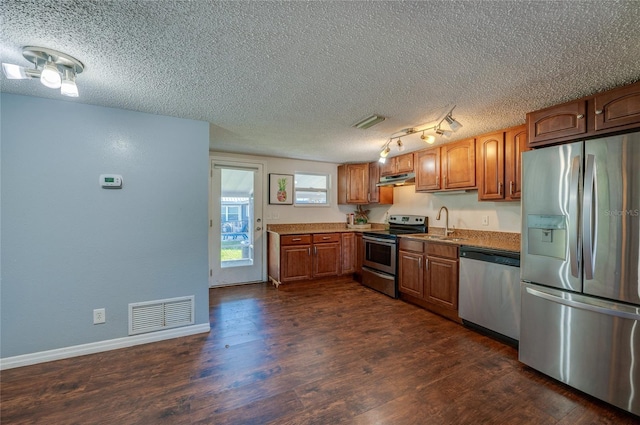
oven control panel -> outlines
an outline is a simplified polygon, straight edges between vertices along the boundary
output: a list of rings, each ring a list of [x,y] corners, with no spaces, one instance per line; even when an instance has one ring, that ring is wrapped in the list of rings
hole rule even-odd
[[[389,224],[414,225],[424,225],[426,221],[426,216],[406,215],[391,215],[389,218]]]

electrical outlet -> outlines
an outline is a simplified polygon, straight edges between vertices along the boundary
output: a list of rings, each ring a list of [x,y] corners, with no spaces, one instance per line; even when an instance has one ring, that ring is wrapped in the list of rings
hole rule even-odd
[[[93,324],[102,324],[106,322],[106,313],[105,308],[102,308],[98,309],[94,309],[93,312]]]
[[[489,224],[489,216],[487,215],[483,215],[482,218],[482,225],[484,226],[488,226]]]

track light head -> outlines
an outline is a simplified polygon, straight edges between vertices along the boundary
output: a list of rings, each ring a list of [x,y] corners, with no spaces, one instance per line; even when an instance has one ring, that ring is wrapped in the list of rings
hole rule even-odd
[[[452,134],[452,131],[444,130],[438,128],[434,131],[436,131],[436,134],[449,138]]]
[[[45,64],[43,68],[41,73],[40,78],[41,83],[47,87],[52,88],[61,88],[61,77],[57,67],[50,59]]]
[[[405,150],[405,147],[403,143],[399,138],[397,141],[398,151],[402,152],[403,151]]]
[[[433,144],[435,141],[435,137],[432,135],[425,135],[423,130],[423,132],[420,139],[429,144]]]
[[[386,158],[390,152],[391,149],[390,148],[388,142],[387,144],[380,153],[380,157],[382,158]]]
[[[462,126],[462,124],[461,124],[451,116],[450,112],[445,118],[445,120],[449,125],[452,131],[455,132],[459,130]]]

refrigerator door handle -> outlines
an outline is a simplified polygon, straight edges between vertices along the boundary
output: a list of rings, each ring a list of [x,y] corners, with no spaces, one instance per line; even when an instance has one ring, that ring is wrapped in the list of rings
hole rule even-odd
[[[579,277],[580,269],[580,251],[579,228],[579,211],[578,213],[579,202],[578,198],[579,194],[580,166],[581,160],[581,156],[575,156],[572,161],[571,169],[569,193],[569,201],[568,206],[569,220],[573,223],[569,230],[569,254],[571,273],[573,277]]]
[[[534,296],[553,302],[571,307],[594,312],[636,321],[640,321],[640,309],[595,299],[595,303],[585,297],[580,297],[580,301],[575,300],[570,298],[578,298],[578,296],[566,293],[561,293],[565,296],[556,295],[541,289],[535,289],[529,286],[525,286],[527,293]]]
[[[583,214],[582,230],[584,249],[584,277],[589,280],[593,279],[595,262],[595,246],[596,248],[594,228],[597,222],[596,210],[597,200],[597,193],[595,184],[596,168],[594,155],[588,154],[586,158],[584,187],[583,204],[582,210]]]

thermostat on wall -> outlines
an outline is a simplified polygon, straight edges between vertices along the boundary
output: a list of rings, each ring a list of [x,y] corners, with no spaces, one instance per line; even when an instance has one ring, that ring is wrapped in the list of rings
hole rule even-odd
[[[102,188],[113,189],[121,189],[123,180],[121,175],[111,174],[100,174],[100,184]]]

